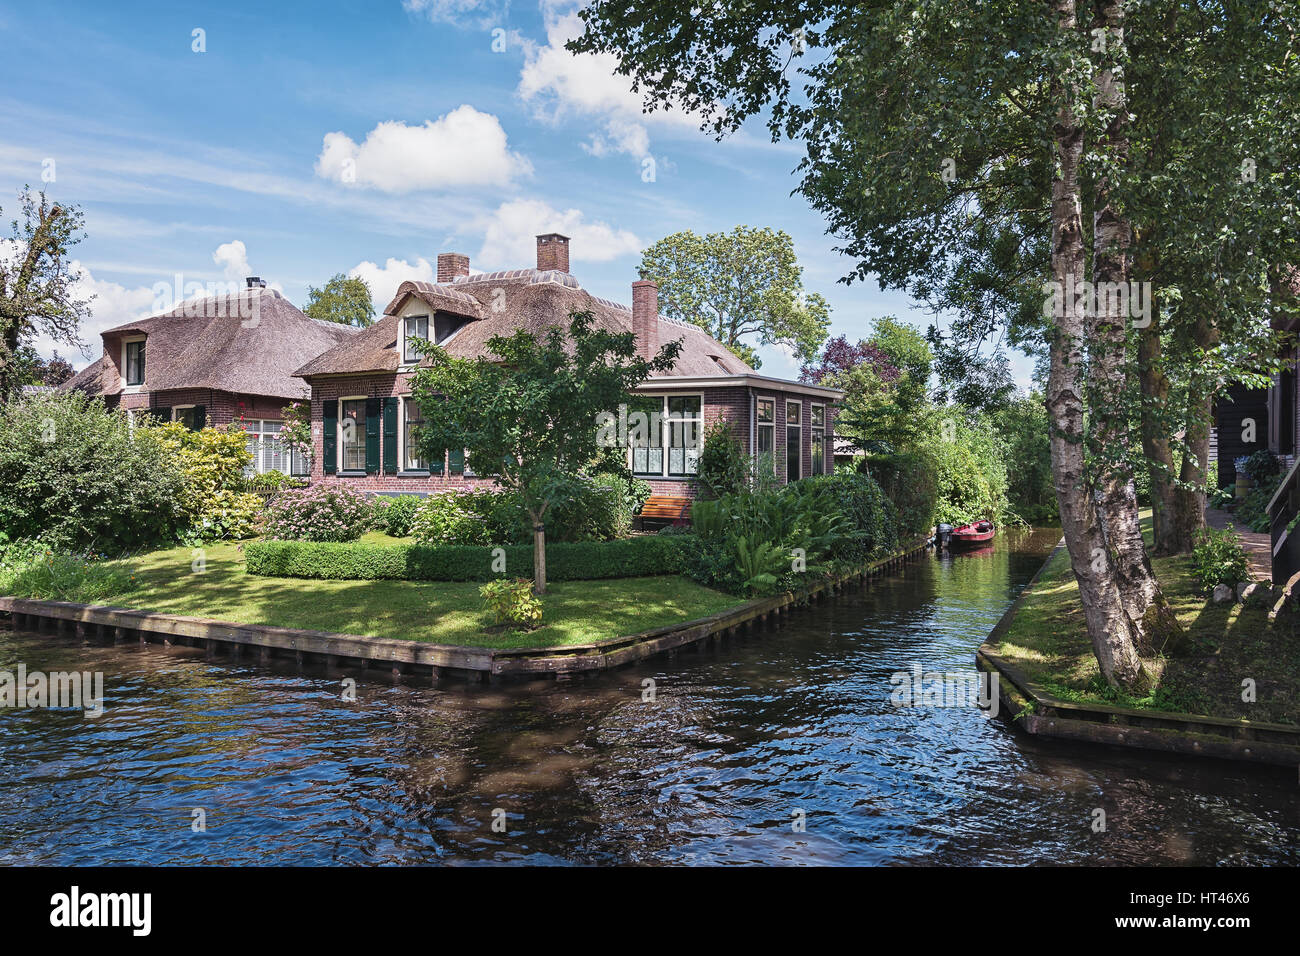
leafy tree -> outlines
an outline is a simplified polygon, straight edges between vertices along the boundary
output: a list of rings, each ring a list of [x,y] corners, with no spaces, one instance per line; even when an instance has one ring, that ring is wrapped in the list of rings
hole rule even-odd
[[[433,343],[420,343],[429,363],[412,376],[412,393],[425,418],[416,438],[422,457],[442,461],[447,449],[464,449],[480,474],[495,471],[499,486],[516,494],[532,520],[536,594],[546,592],[545,525],[548,514],[567,494],[574,478],[599,456],[598,430],[603,414],[612,414],[652,372],[669,372],[681,351],[680,339],[664,345],[652,360],[637,356],[634,332],[616,333],[596,327],[590,312],[573,312],[567,329],[554,325],[538,336],[521,329],[509,336],[495,336],[487,341],[487,355],[469,359],[455,358]]]
[[[661,239],[642,253],[641,275],[658,283],[660,308],[667,316],[699,325],[755,369],[761,365],[751,341],[764,345],[780,344],[792,348],[801,359],[811,359],[826,339],[830,310],[822,295],[803,292],[802,271],[794,252],[793,241],[787,233],[766,228],[757,229],[741,225],[729,233],[713,233],[702,236],[688,230]]]
[[[870,337],[852,345],[844,335],[830,340],[816,361],[805,363],[800,374],[801,381],[843,389],[846,393],[836,430],[853,441],[860,448],[873,453],[890,452],[915,444],[932,431],[928,392],[933,356],[925,339],[917,330],[890,315],[874,320]]]
[[[374,323],[374,312],[371,289],[366,281],[359,277],[350,277],[340,273],[330,278],[323,288],[310,287],[307,302],[303,309],[304,314],[317,319],[364,328]]]
[[[43,191],[35,197],[26,187],[19,195],[23,221],[12,220],[11,251],[0,251],[0,405],[15,395],[23,383],[20,347],[36,334],[44,334],[57,342],[84,348],[79,332],[80,323],[89,313],[89,299],[81,297],[76,287],[77,275],[72,272],[68,251],[82,239],[84,218],[77,207],[64,207],[48,201]]]
[[[37,538],[55,547],[109,551],[152,545],[172,537],[184,519],[181,505],[183,477],[175,459],[155,429],[131,426],[123,409],[107,410],[102,402],[77,394],[54,393],[12,400],[0,416],[0,541]]]
[[[1279,301],[1272,278],[1278,264],[1297,262],[1300,211],[1292,144],[1300,118],[1300,62],[1293,50],[1300,4],[1192,4],[1171,0],[1129,4],[1108,0],[1011,0],[996,4],[938,5],[912,0],[874,0],[858,4],[765,1],[693,8],[688,18],[662,2],[627,7],[599,0],[580,12],[587,28],[570,49],[615,54],[651,109],[674,104],[695,111],[720,136],[765,109],[771,133],[800,140],[806,149],[799,191],[821,212],[853,263],[847,279],[877,276],[883,285],[908,289],[931,305],[961,308],[963,342],[994,341],[997,326],[1046,346],[1051,364],[1047,391],[1055,487],[1085,616],[1102,672],[1110,683],[1134,692],[1148,691],[1153,674],[1142,660],[1178,631],[1150,570],[1132,493],[1131,422],[1140,417],[1145,435],[1186,433],[1193,480],[1204,461],[1209,403],[1221,371],[1253,345]],[[1174,369],[1188,386],[1184,411],[1159,387],[1160,357],[1133,364],[1129,317],[1117,308],[1076,299],[1045,309],[1043,279],[1058,290],[1077,289],[1088,277],[1118,283],[1163,281],[1167,340],[1184,343]]]
[[[33,385],[56,386],[72,378],[75,372],[71,364],[55,350],[51,358],[46,361],[30,343],[19,346],[16,356],[17,374],[20,386]]]

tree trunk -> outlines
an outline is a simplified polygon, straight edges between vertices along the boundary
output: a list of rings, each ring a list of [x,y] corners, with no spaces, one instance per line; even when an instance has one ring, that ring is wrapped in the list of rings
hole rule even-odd
[[[1157,304],[1153,302],[1151,323],[1139,331],[1138,354],[1139,381],[1142,404],[1140,416],[1140,436],[1149,476],[1153,518],[1154,552],[1159,555],[1178,553],[1175,525],[1175,463],[1172,444],[1169,438],[1168,418],[1164,416],[1169,402],[1170,384],[1163,367],[1160,318]]]
[[[1185,427],[1185,449],[1180,476],[1180,486],[1175,497],[1175,536],[1172,542],[1178,553],[1191,552],[1197,531],[1205,527],[1206,483],[1208,468],[1209,435],[1213,416],[1213,404],[1216,381],[1213,376],[1202,371],[1206,363],[1202,362],[1190,372]],[[1219,337],[1217,327],[1202,314],[1193,325],[1192,334],[1197,356],[1217,348]]]
[[[1089,359],[1088,399],[1092,414],[1091,444],[1096,472],[1097,502],[1122,603],[1133,625],[1137,648],[1145,655],[1164,648],[1167,641],[1182,631],[1156,580],[1141,532],[1139,509],[1129,461],[1129,431],[1125,403],[1131,386],[1126,350],[1128,324],[1133,318],[1130,294],[1129,250],[1132,244],[1131,224],[1114,203],[1112,175],[1107,170],[1094,184],[1093,306],[1088,319]],[[1098,90],[1095,105],[1110,115],[1098,149],[1115,167],[1123,167],[1128,155],[1126,96],[1122,72],[1116,64],[1123,45],[1124,9],[1121,0],[1094,0],[1093,34],[1105,29],[1105,52],[1093,76]]]
[[[1102,674],[1109,683],[1131,690],[1146,690],[1149,678],[1137,651],[1139,631],[1122,605],[1113,562],[1109,559],[1095,501],[1085,473],[1083,383],[1082,379],[1084,319],[1075,291],[1083,283],[1085,258],[1078,173],[1084,134],[1074,110],[1075,90],[1072,82],[1056,81],[1052,91],[1059,108],[1053,128],[1056,167],[1052,187],[1052,270],[1055,283],[1054,310],[1055,326],[1050,342],[1050,368],[1047,404],[1051,429],[1052,470],[1066,544],[1078,585],[1087,628]],[[1078,32],[1074,0],[1052,0],[1059,30],[1067,35]]]
[[[534,594],[540,596],[546,594],[546,564],[545,541],[545,525],[540,515],[530,512],[533,522]]]

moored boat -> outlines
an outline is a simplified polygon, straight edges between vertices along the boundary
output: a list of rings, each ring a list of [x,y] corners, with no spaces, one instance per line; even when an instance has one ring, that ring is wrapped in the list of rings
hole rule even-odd
[[[992,521],[987,519],[978,520],[953,528],[948,537],[948,547],[953,548],[968,548],[977,546],[991,541],[995,534],[995,527]]]

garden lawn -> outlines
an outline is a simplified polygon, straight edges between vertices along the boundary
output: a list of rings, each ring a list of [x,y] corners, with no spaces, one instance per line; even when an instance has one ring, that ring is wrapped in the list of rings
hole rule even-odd
[[[679,576],[668,576],[550,583],[544,602],[543,626],[531,632],[486,632],[490,624],[476,583],[392,581],[326,581],[252,576],[245,573],[241,546],[221,543],[204,548],[206,571],[193,572],[194,550],[185,547],[153,552],[115,562],[133,570],[137,587],[105,602],[119,606],[253,624],[262,624],[476,647],[559,647],[596,641],[699,618],[744,603],[744,599],[712,590]]]
[[[1300,621],[1292,610],[1269,622],[1267,606],[1214,605],[1198,585],[1189,555],[1153,558],[1154,569],[1165,595],[1188,634],[1187,647],[1177,655],[1161,659],[1163,674],[1154,692],[1146,698],[1134,698],[1111,689],[1102,678],[1087,635],[1076,582],[1070,568],[1068,553],[1063,549],[1048,563],[995,650],[1061,700],[1293,724],[1300,723]],[[1256,682],[1256,703],[1242,701],[1242,682],[1249,677]],[[1144,512],[1143,526],[1149,537],[1149,514]]]

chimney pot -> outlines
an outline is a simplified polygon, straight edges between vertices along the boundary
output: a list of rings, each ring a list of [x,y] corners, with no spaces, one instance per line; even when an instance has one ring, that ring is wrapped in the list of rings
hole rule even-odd
[[[459,277],[468,277],[470,273],[469,265],[470,261],[467,255],[456,253],[442,253],[437,256],[437,280],[438,284],[450,283]]]
[[[659,347],[658,336],[658,287],[655,281],[643,279],[632,283],[633,299],[632,311],[633,315],[633,330],[635,334],[638,355],[648,361],[657,355]]]
[[[266,281],[256,276],[246,277],[246,287],[249,289],[266,287]]]
[[[537,261],[537,271],[557,271],[569,273],[569,237],[557,233],[541,234],[536,237]]]

